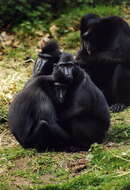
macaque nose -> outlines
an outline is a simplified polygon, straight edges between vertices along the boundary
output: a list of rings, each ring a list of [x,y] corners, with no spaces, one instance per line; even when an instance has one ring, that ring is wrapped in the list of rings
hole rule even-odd
[[[63,72],[64,72],[65,75],[69,78],[73,77],[72,76],[72,68],[68,67],[65,67]]]

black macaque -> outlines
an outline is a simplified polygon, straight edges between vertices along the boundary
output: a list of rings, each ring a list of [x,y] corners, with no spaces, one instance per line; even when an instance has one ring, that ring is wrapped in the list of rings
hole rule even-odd
[[[99,16],[93,14],[89,14],[84,16],[81,20],[80,24],[81,42],[81,49],[78,53],[77,60],[82,68],[89,74],[92,80],[99,88],[104,94],[112,111],[115,112],[121,111],[125,108],[130,105],[130,90],[129,86],[130,80],[130,29],[128,25],[122,18],[115,16],[108,17],[104,18],[100,18]]]
[[[58,101],[61,103],[64,102],[64,99],[70,88],[70,86],[74,79],[73,78],[73,69],[74,69],[76,65],[74,61],[73,56],[71,54],[63,53],[62,54],[60,60],[57,64],[56,63],[54,69],[53,74],[55,79],[55,73],[56,75],[56,80],[54,84],[55,85],[55,89],[57,100]],[[69,93],[71,93],[70,91]]]
[[[38,58],[36,59],[33,71],[33,76],[40,75],[48,75],[52,74],[54,64],[56,64],[59,60],[61,53],[59,49],[59,47],[56,41],[50,41],[43,47],[42,47],[41,51],[38,55]]]
[[[109,113],[107,104],[105,99],[102,93],[94,84],[84,70],[79,67],[75,62],[71,54],[62,53],[61,56],[60,61],[54,66],[53,70],[52,75],[43,75],[32,77],[27,83],[23,89],[14,99],[10,106],[8,120],[9,126],[12,132],[20,144],[25,148],[35,148],[39,151],[52,150],[62,150],[71,151],[88,150],[91,144],[95,142],[100,143],[102,142],[109,127],[110,121]]]
[[[55,108],[55,104],[58,102],[55,96],[55,87],[54,83],[53,76],[48,74],[52,74],[53,68],[58,61],[60,57],[61,53],[59,50],[58,44],[54,41],[50,41],[43,47],[41,52],[35,63],[33,72],[33,76],[28,80],[23,89],[14,99],[9,109],[9,115],[8,120],[9,126],[12,132],[20,144],[25,148],[35,148],[39,151],[43,151],[47,149],[65,150],[70,142],[70,138],[68,134],[59,126]]]
[[[75,61],[71,55],[66,53],[62,53],[60,60],[55,67],[53,72],[55,83],[58,82],[58,90],[56,87],[56,92],[58,100],[62,99],[57,107],[57,115],[59,119],[60,125],[71,137],[72,142],[72,146],[74,150],[88,150],[91,144],[96,142],[98,143],[102,143],[110,124],[110,119],[107,102],[101,91],[97,88],[85,71],[79,67],[79,65],[75,63]],[[62,89],[64,92],[66,89],[66,93],[62,93]],[[60,91],[62,95],[58,95]],[[61,83],[61,88],[60,86]],[[63,88],[64,85],[64,90]]]
[[[14,135],[19,143],[25,148],[35,148],[39,151],[51,150],[54,149],[58,151],[59,150],[65,150],[66,146],[68,146],[70,139],[69,135],[59,126],[56,111],[53,102],[55,102],[55,98],[54,83],[52,75],[39,75],[41,76],[32,77],[27,83],[21,92],[17,95],[16,96],[10,106],[9,110],[8,123],[11,130]]]

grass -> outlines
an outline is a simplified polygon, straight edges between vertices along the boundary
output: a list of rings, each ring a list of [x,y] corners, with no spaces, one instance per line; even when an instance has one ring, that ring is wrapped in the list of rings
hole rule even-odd
[[[65,190],[72,189],[86,189],[87,186],[89,190],[94,189],[110,189],[115,190],[117,189],[122,190],[122,189],[126,190],[126,186],[130,186],[129,179],[130,181],[130,145],[126,143],[120,144],[116,144],[110,146],[109,144],[101,145],[94,144],[88,152],[72,153],[57,153],[53,152],[39,153],[35,152],[35,150],[23,150],[20,146],[16,146],[12,148],[5,148],[0,150],[0,154],[2,158],[0,161],[1,168],[0,173],[2,174],[1,179],[1,185],[0,187],[4,186],[5,182],[9,185],[8,186],[12,185],[15,187],[26,189],[47,189],[45,190],[54,189],[61,189]]]
[[[93,144],[88,152],[69,153],[61,152],[52,152],[38,153],[34,150],[26,150],[21,147],[9,131],[7,123],[0,123],[0,190],[76,190],[130,190],[130,114],[130,107],[123,112],[117,114],[111,114],[111,127],[103,144],[101,145]],[[1,89],[0,92],[0,117],[6,120],[7,119],[8,107],[13,97],[23,86],[25,82],[31,75],[33,66],[33,62],[27,63],[24,61],[29,57],[35,60],[38,50],[39,52],[39,42],[43,34],[42,31],[37,32],[37,36],[32,35],[24,39],[24,35],[17,31],[17,35],[8,35],[6,41],[1,44],[2,52],[0,55],[0,75],[1,79],[0,84]],[[91,12],[103,15],[120,14],[120,7],[110,7],[106,8],[104,6],[92,9],[87,7],[74,10],[70,13],[61,15],[61,17],[53,23],[59,29],[48,31],[49,35],[55,36],[64,49],[69,52],[74,54],[79,47],[79,38],[78,25],[80,17],[86,13]],[[59,33],[59,31],[62,26],[64,27],[63,33]],[[66,26],[67,21],[69,21],[69,25]],[[64,31],[67,27],[68,31]]]

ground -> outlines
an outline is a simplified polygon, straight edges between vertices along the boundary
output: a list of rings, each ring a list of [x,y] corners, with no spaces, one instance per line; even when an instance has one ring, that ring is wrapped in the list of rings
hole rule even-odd
[[[8,118],[7,117],[8,107],[15,93],[19,91],[27,80],[31,75],[33,66],[33,62],[25,62],[29,58],[35,59],[39,48],[37,41],[40,41],[40,36],[34,43],[30,38],[29,42],[19,42],[14,36],[5,34],[7,39],[3,43],[2,41],[0,57],[0,113],[1,118],[0,131],[0,190],[20,190],[18,189],[26,190],[76,190],[130,190],[130,107],[121,113],[111,114],[111,126],[103,145],[93,144],[88,152],[69,153],[61,152],[50,152],[38,153],[34,150],[25,150],[18,144],[13,136],[9,131],[7,122],[1,123]],[[75,53],[73,50],[67,49],[67,51]],[[31,46],[27,43],[32,43]]]

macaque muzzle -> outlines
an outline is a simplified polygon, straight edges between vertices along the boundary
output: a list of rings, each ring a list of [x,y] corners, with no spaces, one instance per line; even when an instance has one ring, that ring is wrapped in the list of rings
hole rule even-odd
[[[73,70],[75,66],[73,62],[71,62],[71,61],[66,63],[64,62],[62,63],[61,61],[58,65],[59,68],[66,78],[67,79],[73,79]]]
[[[54,84],[55,88],[56,98],[59,103],[63,103],[68,89],[68,86],[62,83],[56,82]]]

